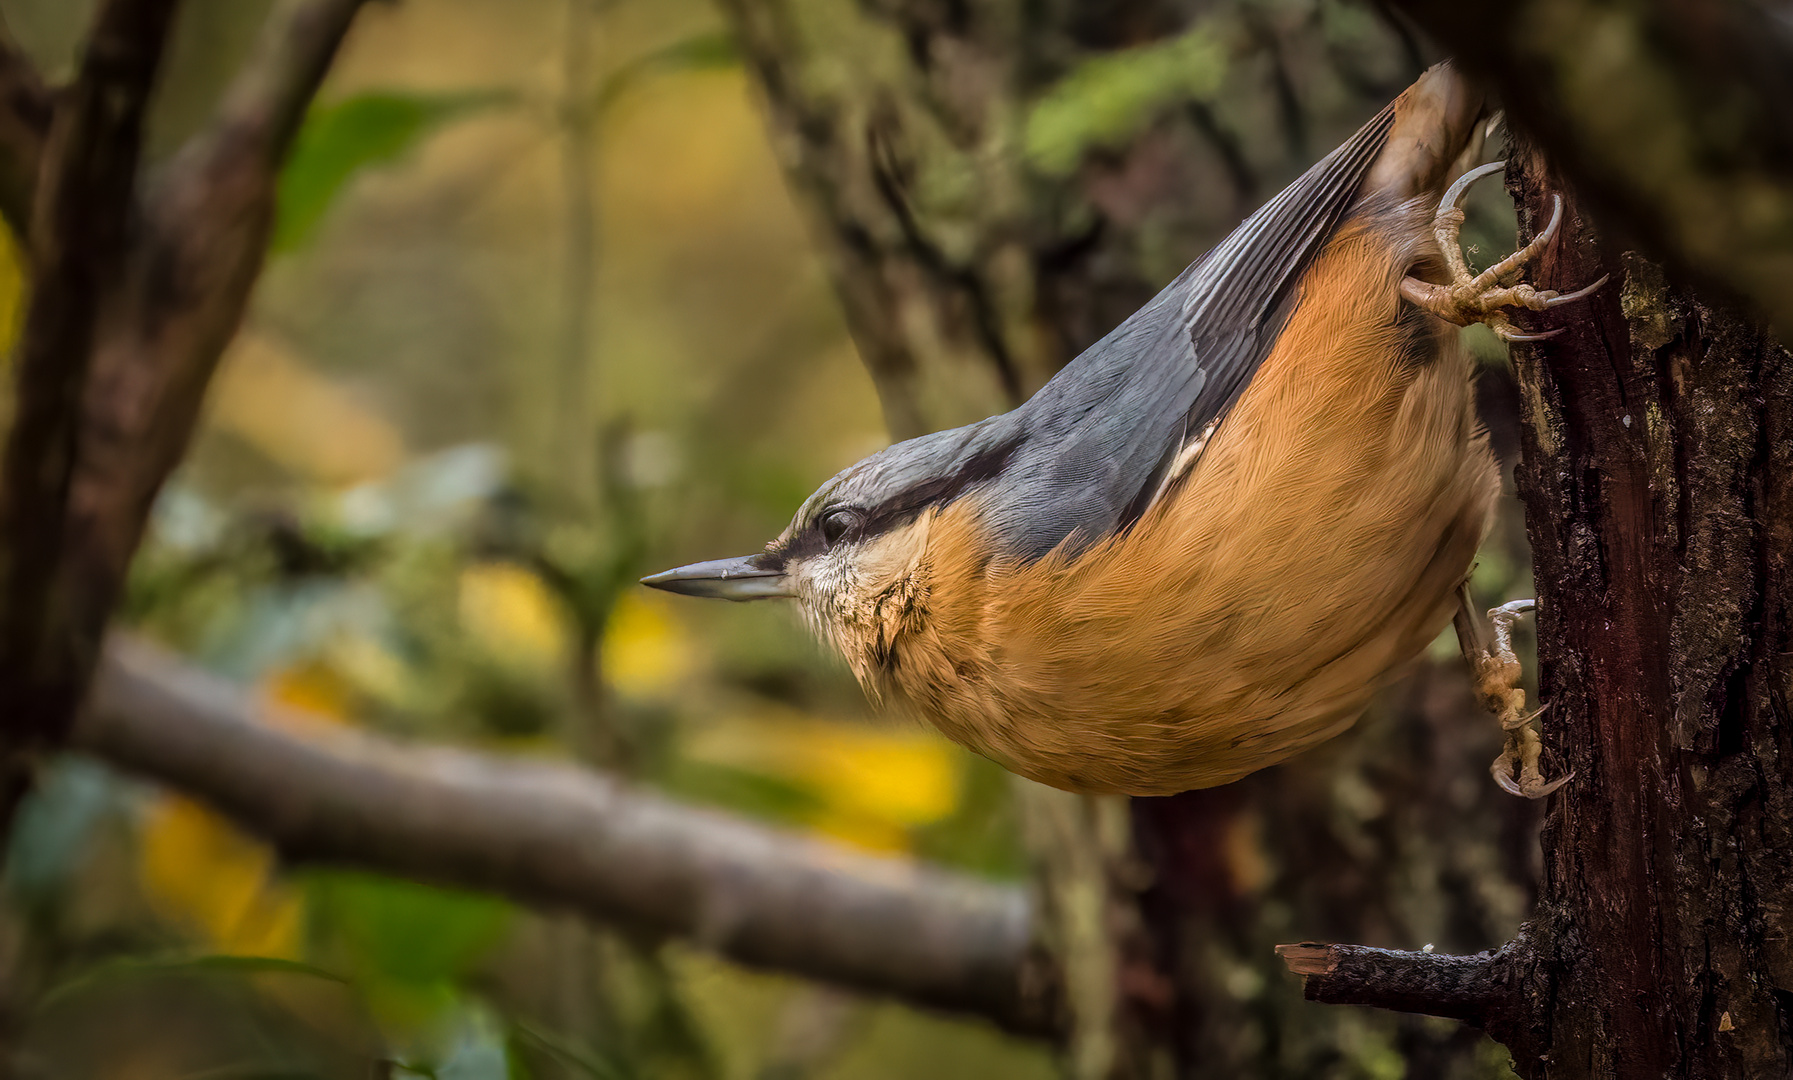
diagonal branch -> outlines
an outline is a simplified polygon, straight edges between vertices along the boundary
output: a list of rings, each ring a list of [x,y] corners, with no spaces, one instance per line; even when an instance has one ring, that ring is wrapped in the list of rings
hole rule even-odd
[[[820,842],[715,812],[687,807],[589,771],[447,749],[408,747],[357,732],[305,724],[301,713],[270,713],[266,724],[234,689],[140,643],[115,639],[108,648],[90,707],[72,735],[73,746],[205,800],[294,859],[354,865],[437,883],[500,893],[526,903],[570,909],[660,935],[688,938],[731,959],[988,1017],[1015,1031],[1045,1035],[1053,1029],[1053,986],[1033,949],[1034,915],[1027,891]]]
[[[254,51],[220,103],[211,131],[212,154],[246,154],[271,173],[277,171],[302,123],[303,118],[354,19],[367,0],[284,0],[270,19]],[[224,145],[241,138],[246,145],[240,147]]]
[[[40,195],[27,237],[36,274],[17,356],[16,411],[0,467],[0,684],[8,695],[0,773],[0,808],[9,805],[24,782],[23,755],[55,739],[86,674],[81,631],[70,626],[53,584],[66,541],[65,512],[76,472],[83,397],[102,311],[117,282],[126,247],[145,114],[176,0],[110,0],[99,13],[76,79],[55,110],[44,151]]]
[[[142,224],[133,246],[112,333],[97,347],[82,439],[80,470],[69,511],[71,542],[64,556],[62,585],[82,629],[97,638],[111,610],[156,493],[186,450],[210,376],[243,316],[263,261],[274,215],[278,171],[313,95],[364,0],[284,0],[270,18],[260,41],[224,97],[211,123],[186,145],[142,193]]]

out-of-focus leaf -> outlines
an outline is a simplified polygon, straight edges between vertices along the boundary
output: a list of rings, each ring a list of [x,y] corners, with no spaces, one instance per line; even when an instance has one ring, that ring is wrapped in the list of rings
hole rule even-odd
[[[806,787],[790,780],[753,771],[679,756],[670,763],[667,774],[658,781],[672,795],[698,803],[721,807],[757,817],[794,823],[800,823],[824,812],[827,807],[820,797]]]
[[[204,955],[179,957],[125,957],[109,960],[89,968],[54,986],[37,999],[35,1008],[46,1010],[87,991],[124,980],[161,977],[218,975],[238,977],[268,975],[289,975],[347,984],[342,977],[316,966],[280,957],[232,955]]]
[[[1025,125],[1024,144],[1028,158],[1045,173],[1062,174],[1074,169],[1086,151],[1096,147],[1118,145],[1139,132],[1165,108],[1181,101],[1206,98],[1218,89],[1227,64],[1224,44],[1209,30],[1201,26],[1168,41],[1087,59],[1047,91],[1033,106]]]
[[[185,1074],[179,1080],[322,1080],[322,1075],[315,1070],[254,1063],[244,1063],[222,1066]]]
[[[776,777],[813,795],[815,809],[804,817],[818,831],[860,846],[878,850],[907,850],[910,830],[939,822],[954,812],[960,800],[962,753],[942,738],[919,728],[883,728],[824,721],[796,714],[774,713],[715,724],[688,741],[684,748],[687,759]]]
[[[596,1080],[631,1080],[633,1073],[624,1063],[596,1049],[579,1046],[563,1037],[518,1021],[513,1021],[512,1030],[514,1040],[539,1049],[560,1063]]]
[[[10,228],[0,225],[0,357],[10,356],[22,322],[26,282],[24,260],[19,245]],[[7,366],[0,360],[0,371]]]
[[[278,254],[303,246],[336,198],[361,169],[397,160],[445,124],[483,109],[512,101],[513,95],[498,90],[435,95],[386,91],[368,93],[311,109],[280,178],[278,217],[270,249]]]
[[[497,1021],[483,1010],[471,1008],[458,1018],[452,1044],[446,1057],[435,1073],[439,1080],[508,1080],[510,1070],[505,1033]]]
[[[462,572],[459,584],[459,604],[462,629],[494,660],[516,671],[539,674],[554,670],[564,657],[568,634],[565,620],[553,593],[539,575],[515,563],[493,561],[472,565]]]
[[[603,669],[612,686],[626,697],[651,700],[665,697],[688,679],[695,664],[695,645],[681,623],[672,615],[669,604],[643,589],[622,592],[612,610],[602,643]]]
[[[646,77],[655,74],[732,68],[739,63],[739,55],[732,36],[724,32],[718,31],[693,35],[637,57],[620,66],[601,83],[594,100],[598,110],[606,109]]]
[[[319,872],[308,876],[308,895],[318,910],[318,918],[349,947],[356,967],[369,976],[416,985],[444,982],[464,973],[501,939],[512,909],[500,900],[368,874],[345,872]]]
[[[241,439],[294,476],[333,485],[361,482],[391,474],[405,458],[404,437],[391,421],[274,336],[250,331],[239,335],[226,354],[211,399],[211,423]]]
[[[212,811],[188,799],[171,796],[158,801],[146,815],[139,843],[139,877],[153,906],[165,918],[183,927],[223,953],[257,957],[275,956],[294,957],[299,953],[302,900],[275,877],[275,860],[271,849],[247,836]]]

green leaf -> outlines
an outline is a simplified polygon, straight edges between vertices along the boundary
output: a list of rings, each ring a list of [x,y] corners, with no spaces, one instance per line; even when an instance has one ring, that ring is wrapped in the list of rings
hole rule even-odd
[[[679,40],[630,60],[613,71],[600,85],[593,101],[599,111],[607,109],[625,93],[650,75],[690,71],[718,70],[735,67],[740,59],[732,35],[718,31],[698,34]]]
[[[347,983],[342,977],[312,965],[276,957],[225,955],[207,955],[194,957],[128,957],[109,960],[89,968],[54,986],[37,1000],[36,1009],[47,1009],[94,988],[115,983],[123,979],[211,974],[237,976],[264,974],[295,975],[338,983]]]
[[[1214,34],[1199,26],[1174,39],[1086,60],[1047,91],[1033,106],[1025,124],[1024,145],[1028,158],[1044,172],[1061,176],[1076,167],[1087,149],[1118,145],[1135,136],[1167,107],[1183,101],[1206,99],[1217,90],[1226,67],[1226,50]]]
[[[369,975],[404,984],[427,985],[452,980],[472,967],[504,934],[512,909],[501,900],[369,874],[322,871],[307,875],[308,892],[322,921],[350,948],[356,965]]]
[[[514,96],[504,91],[478,91],[454,94],[417,94],[393,92],[372,92],[311,109],[279,181],[278,215],[270,248],[275,252],[288,252],[301,246],[310,238],[332,204],[354,176],[366,168],[395,162],[447,123],[486,108],[511,102]]]
[[[575,1041],[550,1031],[513,1020],[511,1030],[512,1040],[518,1043],[532,1045],[571,1070],[596,1080],[630,1080],[632,1073],[624,1063],[597,1049],[580,1045]]]

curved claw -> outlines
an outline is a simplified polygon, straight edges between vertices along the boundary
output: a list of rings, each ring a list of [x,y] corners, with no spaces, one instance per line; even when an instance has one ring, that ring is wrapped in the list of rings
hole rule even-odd
[[[1463,174],[1447,189],[1439,205],[1440,210],[1447,208],[1459,208],[1462,199],[1470,186],[1480,179],[1506,167],[1506,161],[1497,161],[1480,166]]]
[[[1552,296],[1545,301],[1545,307],[1550,308],[1587,297],[1599,289],[1609,281],[1611,274],[1605,274],[1589,285],[1570,293]]]
[[[1547,797],[1561,788],[1574,778],[1576,773],[1572,771],[1556,780],[1545,783],[1534,769],[1525,769],[1519,780],[1514,779],[1512,759],[1504,753],[1490,765],[1490,772],[1498,787],[1512,796],[1536,800]]]
[[[1522,333],[1511,327],[1502,325],[1494,327],[1496,335],[1508,342],[1531,342],[1547,340],[1556,337],[1564,332],[1564,328],[1559,328],[1533,333]]]
[[[1503,755],[1494,761],[1490,768],[1490,772],[1498,787],[1509,794],[1518,797],[1525,797],[1525,791],[1513,780],[1513,770],[1511,760]]]
[[[1545,798],[1565,785],[1577,775],[1573,771],[1556,780],[1536,787],[1528,791],[1522,791],[1523,797],[1534,799]]]
[[[1549,222],[1543,230],[1535,236],[1533,240],[1527,247],[1531,249],[1541,250],[1555,235],[1560,225],[1563,214],[1563,201],[1560,195],[1553,195],[1553,213]]]

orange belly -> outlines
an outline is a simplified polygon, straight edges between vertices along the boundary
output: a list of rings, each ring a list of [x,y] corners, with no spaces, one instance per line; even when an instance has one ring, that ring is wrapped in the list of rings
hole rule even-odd
[[[1057,553],[1024,565],[991,561],[980,549],[974,498],[954,503],[928,525],[909,612],[876,661],[849,656],[869,689],[912,708],[950,737],[1034,780],[1070,790],[1155,795],[1221,784],[1282,760],[1349,727],[1372,697],[1450,621],[1456,588],[1471,566],[1498,491],[1498,470],[1473,410],[1472,366],[1453,329],[1403,305],[1398,281],[1429,239],[1422,226],[1430,209],[1408,205],[1346,226],[1302,280],[1300,300],[1273,352],[1207,446],[1132,529],[1073,556]]]

